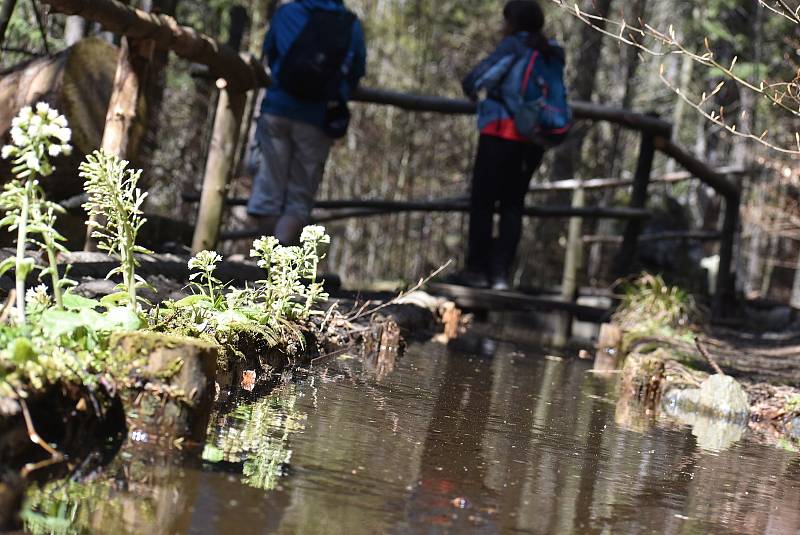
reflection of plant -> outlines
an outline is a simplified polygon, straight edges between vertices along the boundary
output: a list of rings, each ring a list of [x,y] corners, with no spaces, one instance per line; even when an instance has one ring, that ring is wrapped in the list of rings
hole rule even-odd
[[[164,490],[151,482],[146,485],[136,485],[136,490],[120,491],[117,471],[112,470],[88,481],[55,481],[42,486],[33,486],[27,493],[22,518],[26,533],[33,535],[45,534],[72,535],[99,533],[139,533],[143,527],[157,527],[159,492]],[[125,464],[126,472],[136,470],[136,464],[128,460]],[[150,480],[156,479],[153,466],[148,464]]]
[[[270,396],[254,402],[240,405],[232,412],[221,416],[210,425],[209,438],[203,453],[203,460],[213,463],[220,462],[243,463],[242,482],[249,486],[265,490],[272,490],[276,486],[286,464],[290,461],[292,453],[290,446],[291,436],[304,428],[305,414],[298,411],[296,405],[298,397],[294,385],[274,391]]]
[[[122,275],[123,282],[120,288],[129,306],[133,309],[138,309],[137,288],[147,283],[134,272],[138,264],[135,253],[151,253],[146,249],[136,244],[136,236],[146,220],[143,216],[142,205],[147,195],[137,187],[141,172],[127,169],[128,162],[102,151],[94,151],[80,166],[81,175],[85,180],[85,190],[89,197],[84,207],[92,218],[89,223],[92,236],[98,240],[98,248],[119,259],[121,265],[109,272],[108,277],[118,274]]]
[[[17,231],[17,245],[16,256],[0,264],[0,274],[14,267],[16,277],[17,321],[20,326],[26,325],[25,301],[25,280],[34,267],[34,260],[25,256],[30,234],[38,233],[42,238],[41,248],[47,252],[49,266],[45,272],[50,274],[53,284],[56,305],[61,307],[61,295],[63,284],[59,279],[56,262],[56,252],[64,249],[59,243],[65,239],[54,230],[55,213],[61,209],[56,205],[45,200],[44,192],[39,183],[39,178],[48,177],[54,170],[49,158],[71,153],[71,132],[64,117],[45,103],[38,103],[35,110],[25,106],[13,120],[11,130],[12,144],[2,148],[2,157],[6,159],[12,158],[15,179],[8,183],[0,196],[0,207],[7,215],[0,221],[0,225]]]

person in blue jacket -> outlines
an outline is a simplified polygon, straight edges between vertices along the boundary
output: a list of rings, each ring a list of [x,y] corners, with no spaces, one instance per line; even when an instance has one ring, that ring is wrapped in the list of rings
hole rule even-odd
[[[516,255],[521,234],[525,198],[532,175],[540,165],[545,149],[523,136],[517,131],[509,106],[514,97],[507,92],[520,90],[505,82],[514,65],[532,49],[537,50],[546,57],[558,53],[563,60],[563,51],[555,42],[548,39],[542,34],[545,18],[542,9],[535,0],[512,0],[505,5],[503,12],[503,38],[495,50],[479,63],[462,81],[464,93],[475,101],[483,94],[478,105],[478,127],[480,135],[472,178],[469,229],[466,269],[456,277],[456,282],[474,287],[490,287],[497,290],[509,290],[509,272]],[[500,217],[497,238],[493,238],[495,207],[499,207]]]
[[[330,130],[332,105],[344,106],[366,71],[366,49],[364,33],[360,21],[346,9],[341,0],[297,0],[281,6],[276,12],[263,45],[264,58],[270,69],[272,82],[263,100],[255,138],[260,150],[258,154],[260,159],[247,209],[250,216],[256,218],[261,231],[278,238],[284,244],[296,243],[304,226],[309,222],[316,192],[322,179],[326,162],[334,139]],[[345,40],[341,61],[336,61],[336,72],[321,84],[305,81],[305,85],[283,75],[284,67],[293,74],[305,68],[301,61],[310,61],[297,52],[298,47],[312,48],[310,57],[321,55],[313,46],[335,46],[336,40],[342,45],[342,36]],[[333,94],[315,95],[315,86],[325,85],[334,82]],[[313,71],[306,80],[315,80]],[[346,28],[347,35],[341,36],[342,29]]]

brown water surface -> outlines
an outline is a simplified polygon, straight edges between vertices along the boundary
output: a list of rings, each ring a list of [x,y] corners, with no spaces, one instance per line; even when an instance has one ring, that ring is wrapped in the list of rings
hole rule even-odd
[[[458,350],[434,344],[412,346],[396,363],[365,364],[348,355],[341,355],[264,397],[242,392],[218,409],[202,458],[155,453],[134,436],[115,461],[91,481],[54,483],[29,495],[28,530],[33,533],[231,534],[516,533],[555,534],[656,533],[679,534],[721,533],[784,534],[800,532],[800,461],[795,454],[750,442],[746,437],[723,452],[701,451],[690,429],[675,425],[637,426],[636,431],[615,422],[614,380],[589,373],[590,365],[578,360],[547,358],[538,352],[486,339],[471,339]]]

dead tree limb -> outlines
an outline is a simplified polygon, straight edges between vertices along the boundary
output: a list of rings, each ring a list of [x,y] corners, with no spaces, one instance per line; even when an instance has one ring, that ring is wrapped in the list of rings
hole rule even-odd
[[[243,57],[229,46],[219,43],[211,37],[189,27],[180,25],[174,18],[164,15],[156,14],[129,7],[116,0],[42,0],[56,11],[69,15],[79,15],[87,19],[100,24],[107,30],[137,40],[153,39],[156,48],[172,50],[178,55],[190,61],[207,65],[211,70],[212,75],[226,80],[231,90],[244,91],[269,85],[269,78],[267,72],[258,62],[249,56]]]

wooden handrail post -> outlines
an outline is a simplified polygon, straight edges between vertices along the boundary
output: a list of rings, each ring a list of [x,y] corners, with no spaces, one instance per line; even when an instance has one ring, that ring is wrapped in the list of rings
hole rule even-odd
[[[220,90],[209,151],[204,174],[201,199],[192,245],[193,252],[215,249],[219,238],[221,222],[229,181],[233,170],[233,166],[247,94],[243,92],[227,90],[225,80],[219,79],[217,85]]]
[[[642,133],[639,157],[635,173],[629,208],[645,209],[648,198],[648,191],[656,148],[653,135],[646,131]],[[630,274],[630,269],[634,262],[637,250],[639,236],[643,228],[643,221],[629,220],[626,226],[622,244],[619,251],[614,272],[619,276],[624,276]]]
[[[572,303],[576,302],[579,292],[578,273],[582,265],[583,249],[582,231],[583,219],[579,217],[573,217],[569,219],[568,236],[565,255],[564,269],[562,277],[561,296],[562,301]],[[574,317],[570,311],[564,310],[559,313],[558,322],[552,345],[558,348],[565,347],[572,334],[572,325]],[[585,205],[585,190],[581,187],[577,187],[573,194],[572,207],[582,209]]]
[[[129,159],[134,156],[136,150],[131,133],[136,117],[145,79],[154,48],[151,40],[131,42],[127,37],[123,37],[120,46],[113,88],[108,107],[101,145],[102,150],[123,159]],[[97,251],[97,243],[91,236],[91,225],[88,229],[84,246],[84,251]],[[91,218],[90,223],[95,220]]]
[[[724,315],[725,305],[733,290],[733,275],[732,268],[735,238],[738,228],[741,197],[737,195],[725,195],[725,209],[720,247],[718,273],[712,304],[712,316],[718,319]]]

